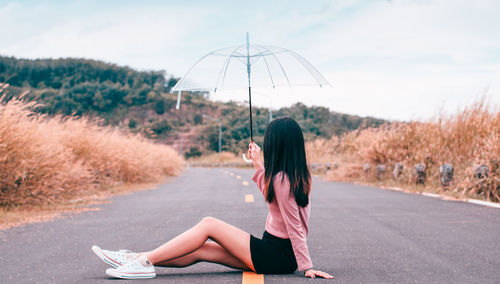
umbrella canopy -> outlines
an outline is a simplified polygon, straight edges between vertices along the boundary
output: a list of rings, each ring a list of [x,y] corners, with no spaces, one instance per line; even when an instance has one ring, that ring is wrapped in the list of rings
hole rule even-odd
[[[242,89],[248,89],[248,98],[250,109],[250,121],[251,137],[253,142],[251,102],[251,87],[268,88],[276,88],[282,86],[315,85],[321,87],[329,85],[328,81],[317,71],[315,67],[300,55],[290,50],[274,46],[254,44],[249,44],[248,32],[246,44],[219,49],[211,52],[199,59],[177,83],[170,92],[178,92],[177,108],[179,110],[181,91],[206,91],[216,93],[223,90]]]
[[[290,50],[284,48],[272,46],[251,44],[249,47],[249,53],[248,57],[251,69],[251,87],[271,87],[305,85],[315,85],[322,86],[329,85],[328,81],[305,59],[298,54]],[[248,88],[247,67],[247,54],[246,45],[240,45],[225,48],[214,51],[204,56],[196,62],[184,76],[177,83],[171,91],[207,91],[216,92],[223,89],[233,89]]]

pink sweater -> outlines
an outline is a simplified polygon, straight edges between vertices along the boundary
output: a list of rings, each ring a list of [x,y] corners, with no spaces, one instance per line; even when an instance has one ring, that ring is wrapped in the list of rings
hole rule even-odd
[[[299,207],[296,202],[293,194],[290,194],[290,184],[287,177],[281,182],[283,173],[281,172],[274,178],[274,185],[275,197],[272,202],[268,204],[269,210],[265,227],[265,230],[274,236],[285,239],[290,239],[296,259],[298,265],[298,269],[302,271],[312,268],[312,264],[307,245],[308,225],[308,221],[310,210],[310,203],[305,207]],[[257,185],[262,193],[265,185],[265,179],[264,168],[260,167],[256,172],[252,179]]]

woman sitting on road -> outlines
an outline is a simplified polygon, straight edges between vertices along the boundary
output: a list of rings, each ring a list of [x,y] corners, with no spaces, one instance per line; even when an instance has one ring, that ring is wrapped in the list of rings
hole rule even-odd
[[[265,130],[264,145],[264,167],[260,161],[260,149],[253,141],[249,146],[248,152],[256,172],[253,178],[268,203],[269,211],[262,240],[257,238],[242,230],[215,218],[205,217],[198,224],[152,251],[141,253],[133,253],[129,251],[107,251],[93,245],[92,250],[104,261],[114,267],[106,270],[106,274],[117,278],[134,279],[152,278],[156,276],[154,266],[171,267],[186,267],[199,262],[209,262],[221,264],[237,269],[250,270],[260,274],[279,274],[292,273],[298,268],[307,277],[334,278],[329,274],[317,270],[313,270],[306,241],[308,232],[308,219],[310,210],[309,197],[311,189],[311,177],[307,166],[303,134],[297,122],[290,118],[280,118],[272,121]]]

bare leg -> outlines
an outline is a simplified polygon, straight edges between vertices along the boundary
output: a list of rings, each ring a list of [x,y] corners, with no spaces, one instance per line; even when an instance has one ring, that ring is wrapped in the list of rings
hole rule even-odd
[[[233,268],[244,270],[251,270],[245,264],[231,254],[217,243],[207,241],[201,248],[192,253],[175,259],[162,262],[155,264],[155,266],[170,267],[186,267],[195,264],[199,262],[205,262],[216,263],[224,265]]]
[[[215,218],[211,217],[204,217],[198,224],[171,240],[159,247],[151,251],[146,253],[146,257],[154,264],[164,263],[190,254],[196,251],[202,247],[208,239],[215,241],[231,255],[253,271],[255,271],[251,258],[250,247],[250,235],[242,230]],[[187,257],[185,261],[190,260]]]

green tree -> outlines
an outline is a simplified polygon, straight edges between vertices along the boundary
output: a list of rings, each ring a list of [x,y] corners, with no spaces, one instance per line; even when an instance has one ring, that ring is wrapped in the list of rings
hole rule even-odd
[[[199,114],[195,114],[193,118],[193,121],[194,125],[198,125],[203,123],[203,116]]]

